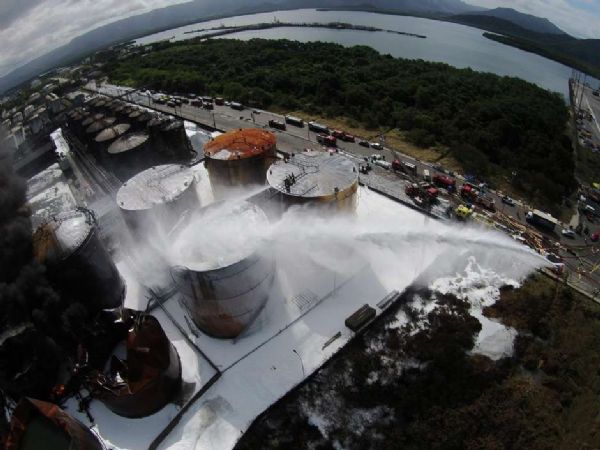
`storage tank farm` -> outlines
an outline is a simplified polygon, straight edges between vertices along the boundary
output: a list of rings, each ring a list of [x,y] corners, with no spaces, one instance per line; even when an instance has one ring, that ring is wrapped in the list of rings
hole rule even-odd
[[[358,171],[355,164],[347,158],[335,152],[329,152],[309,150],[292,155],[286,159],[275,162],[268,170],[267,177],[269,185],[279,193],[283,210],[294,205],[310,205],[334,211],[351,212],[356,210],[358,185]]]
[[[273,133],[259,129],[250,128],[237,130],[222,134],[206,144],[204,148],[205,162],[213,190],[216,198],[224,198],[234,187],[254,185],[264,186],[266,181],[266,170],[276,157],[276,138]]]
[[[46,265],[48,278],[63,298],[81,303],[92,313],[105,309],[112,309],[120,307],[125,293],[125,285],[110,255],[101,242],[96,221],[92,213],[84,208],[68,212],[62,213],[38,227],[33,236],[34,252],[36,259]]]
[[[247,229],[259,230],[268,227],[268,220],[264,212],[258,206],[245,202],[216,202],[199,211],[199,219],[186,224],[174,233],[170,259],[172,263],[171,275],[176,286],[181,293],[181,302],[195,325],[207,335],[217,338],[236,338],[248,328],[265,306],[274,280],[275,265],[269,245],[257,238],[248,238]]]

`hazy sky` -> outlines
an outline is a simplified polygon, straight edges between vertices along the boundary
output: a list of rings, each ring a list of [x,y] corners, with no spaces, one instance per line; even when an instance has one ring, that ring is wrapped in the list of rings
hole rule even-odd
[[[188,0],[0,0],[0,77],[14,68],[63,44],[86,31],[121,18],[153,9],[187,1]],[[488,7],[506,6],[548,18],[564,30],[580,37],[593,37],[600,38],[600,0],[466,0],[473,4]]]
[[[600,38],[600,0],[466,0],[466,2],[471,4],[490,8],[501,7],[510,7],[519,11],[547,18],[563,30],[575,36],[583,38]]]
[[[188,0],[0,0],[0,77],[20,65],[68,42],[84,32],[125,17],[158,8],[178,3],[183,3]]]

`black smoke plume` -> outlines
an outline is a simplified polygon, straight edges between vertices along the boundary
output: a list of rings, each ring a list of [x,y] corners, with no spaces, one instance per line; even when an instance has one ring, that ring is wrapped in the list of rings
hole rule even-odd
[[[44,274],[44,268],[33,259],[32,232],[28,209],[26,203],[26,181],[14,172],[11,159],[5,149],[0,149],[0,324],[3,329],[27,321],[39,321],[43,324],[48,321],[43,311],[48,310],[58,302],[58,297],[49,285]]]

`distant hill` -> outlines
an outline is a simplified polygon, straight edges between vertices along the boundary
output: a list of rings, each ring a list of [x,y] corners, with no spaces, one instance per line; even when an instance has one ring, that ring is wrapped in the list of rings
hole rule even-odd
[[[497,8],[473,13],[473,14],[489,16],[509,21],[523,28],[537,33],[550,34],[565,35],[566,33],[550,21],[547,19],[528,14],[523,13],[510,8]]]
[[[259,12],[265,12],[283,9],[312,8],[327,8],[360,7],[387,9],[417,14],[459,14],[480,9],[467,4],[460,0],[266,0],[262,2],[250,2],[246,0],[221,0],[214,2],[196,0],[188,3],[174,5],[117,21],[90,31],[74,39],[69,43],[31,61],[0,78],[0,93],[12,88],[51,69],[76,62],[88,55],[105,47],[137,38],[160,31],[214,18]]]
[[[526,28],[509,20],[483,14],[474,14],[466,13],[464,14],[453,15],[448,17],[448,21],[456,22],[467,25],[502,34],[521,37],[531,39],[541,39],[545,41],[557,42],[572,41],[576,41],[577,39],[565,33],[558,34],[552,33],[539,33]]]

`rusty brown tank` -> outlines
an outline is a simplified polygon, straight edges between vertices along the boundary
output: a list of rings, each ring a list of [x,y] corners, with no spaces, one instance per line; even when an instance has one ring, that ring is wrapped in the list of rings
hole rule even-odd
[[[23,398],[19,403],[13,413],[11,423],[11,428],[5,444],[5,450],[39,450],[43,449],[64,450],[104,450],[105,448],[98,439],[88,428],[61,409],[57,405],[29,398]]]
[[[221,198],[227,196],[227,192],[231,187],[255,185],[265,186],[267,168],[276,159],[276,138],[274,134],[264,130],[251,128],[232,131],[219,136],[206,144],[204,148],[205,162],[216,197]]]
[[[157,412],[170,402],[180,389],[181,383],[181,364],[179,356],[174,346],[169,340],[157,319],[148,315],[141,315],[129,332],[126,343],[127,355],[126,360],[120,360],[114,356],[110,362],[110,374],[99,374],[92,380],[91,387],[93,396],[103,402],[110,410],[119,415],[130,418],[146,417]]]
[[[173,280],[180,292],[182,304],[193,322],[203,333],[216,338],[236,338],[250,327],[267,302],[275,275],[275,262],[270,247],[259,237],[246,235],[245,231],[249,229],[259,230],[268,226],[268,220],[263,210],[257,206],[246,202],[238,203],[216,202],[199,211],[200,222],[191,221],[180,230],[173,233],[172,256],[171,260],[175,265],[170,269]]]

